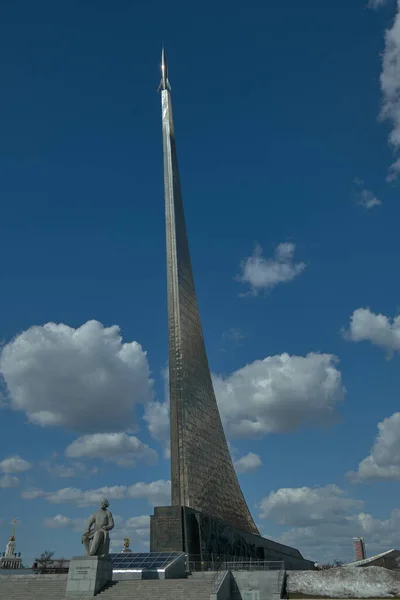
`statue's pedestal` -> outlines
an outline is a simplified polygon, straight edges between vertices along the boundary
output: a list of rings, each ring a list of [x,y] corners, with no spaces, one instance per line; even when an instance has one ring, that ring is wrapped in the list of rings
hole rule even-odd
[[[84,557],[73,557],[70,562],[66,590],[66,599],[77,600],[91,598],[101,591],[107,583],[112,582],[113,572],[112,563],[109,557],[86,556]]]

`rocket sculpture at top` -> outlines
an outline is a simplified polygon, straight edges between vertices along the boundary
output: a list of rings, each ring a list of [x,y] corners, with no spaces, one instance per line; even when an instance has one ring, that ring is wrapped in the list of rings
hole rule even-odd
[[[166,56],[164,48],[162,49],[161,66],[161,80],[159,85],[158,92],[161,90],[166,90],[171,91],[171,87],[168,78],[168,68]]]

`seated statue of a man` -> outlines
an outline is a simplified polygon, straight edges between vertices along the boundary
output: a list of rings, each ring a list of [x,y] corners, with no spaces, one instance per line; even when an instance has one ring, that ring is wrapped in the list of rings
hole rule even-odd
[[[109,553],[109,549],[110,541],[108,532],[114,528],[114,522],[112,514],[108,509],[109,503],[107,499],[104,499],[101,504],[101,508],[94,513],[89,519],[87,529],[82,536],[82,543],[85,545],[87,556],[107,556]]]

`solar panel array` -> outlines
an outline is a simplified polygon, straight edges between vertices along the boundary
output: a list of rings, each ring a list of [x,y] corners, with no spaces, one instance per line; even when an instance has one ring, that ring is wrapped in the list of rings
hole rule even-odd
[[[110,556],[114,570],[119,569],[123,570],[134,569],[163,569],[182,553],[180,552],[143,553],[123,552],[115,554],[110,554]]]

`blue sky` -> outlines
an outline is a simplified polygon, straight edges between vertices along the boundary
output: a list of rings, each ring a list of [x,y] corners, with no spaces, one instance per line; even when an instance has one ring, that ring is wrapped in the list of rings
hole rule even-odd
[[[245,495],[262,533],[297,547],[306,557],[315,560],[352,559],[351,536],[364,535],[369,554],[399,546],[400,418],[399,414],[400,286],[398,272],[398,191],[400,124],[400,9],[394,0],[366,6],[365,1],[253,3],[175,3],[85,0],[56,3],[21,1],[0,6],[1,133],[0,138],[1,200],[0,239],[2,409],[0,413],[0,548],[6,545],[14,516],[20,520],[16,542],[27,563],[47,548],[63,556],[79,555],[83,522],[106,494],[119,524],[113,534],[113,549],[120,549],[124,535],[130,535],[132,549],[144,550],[148,543],[148,518],[154,504],[168,503],[169,473],[165,368],[168,360],[164,220],[159,83],[160,51],[164,41],[168,55],[182,185],[195,279],[207,348],[222,416]]]

